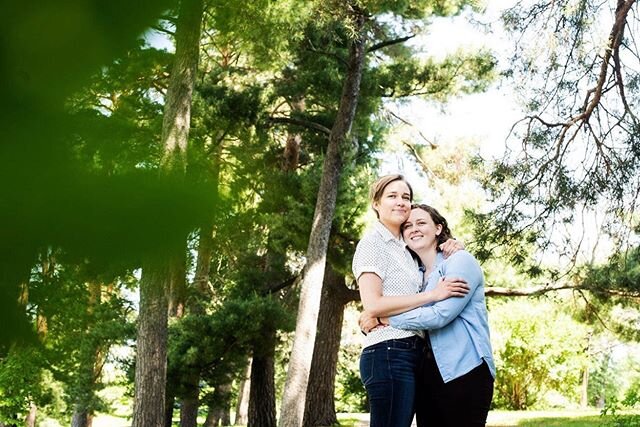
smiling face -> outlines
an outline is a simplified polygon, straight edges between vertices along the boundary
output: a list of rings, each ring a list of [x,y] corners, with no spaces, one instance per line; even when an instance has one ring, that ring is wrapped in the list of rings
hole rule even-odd
[[[436,248],[438,244],[438,240],[443,228],[441,224],[436,224],[430,214],[421,208],[415,208],[411,210],[409,218],[405,223],[403,227],[403,237],[408,247],[417,252],[427,249]]]
[[[373,201],[372,205],[376,212],[380,221],[391,230],[397,229],[399,232],[399,228],[407,219],[411,209],[411,190],[406,182],[402,180],[395,180],[386,185],[379,199]]]

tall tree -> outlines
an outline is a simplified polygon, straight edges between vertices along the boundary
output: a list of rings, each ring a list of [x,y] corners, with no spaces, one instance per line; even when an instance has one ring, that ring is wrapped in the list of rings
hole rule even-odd
[[[588,0],[580,2],[573,1],[518,3],[504,12],[503,21],[514,42],[508,74],[518,94],[525,100],[523,118],[514,124],[508,142],[513,143],[504,158],[495,163],[485,183],[496,207],[478,218],[479,240],[486,242],[486,250],[479,254],[486,257],[495,243],[504,244],[511,260],[519,264],[526,258],[527,242],[536,243],[537,247],[553,253],[564,261],[563,269],[570,269],[582,260],[589,261],[594,239],[593,227],[608,235],[615,247],[625,248],[637,233],[637,197],[640,191],[640,154],[638,141],[640,93],[637,88],[639,59],[636,33],[638,21],[636,0],[598,2]],[[585,226],[590,220],[595,226]],[[529,266],[534,273],[536,264]]]
[[[436,64],[432,61],[422,64],[410,57],[412,52],[401,45],[417,35],[398,34],[397,28],[402,27],[403,19],[415,21],[430,15],[447,15],[459,13],[465,2],[436,7],[429,2],[402,6],[361,1],[357,6],[338,1],[333,10],[343,10],[345,17],[341,24],[334,21],[333,26],[343,25],[348,36],[341,42],[350,48],[347,57],[337,49],[330,48],[311,37],[308,43],[309,54],[340,61],[340,72],[344,80],[342,93],[336,115],[330,119],[329,145],[326,151],[323,175],[317,201],[315,214],[321,213],[323,222],[318,222],[319,217],[315,216],[306,261],[297,328],[284,397],[281,422],[295,425],[302,420],[286,414],[284,403],[304,405],[303,399],[293,397],[307,392],[303,377],[309,373],[307,366],[297,367],[294,353],[300,350],[300,342],[305,342],[309,352],[314,349],[307,334],[315,334],[315,328],[305,329],[304,320],[317,316],[317,312],[305,307],[306,292],[304,286],[314,283],[319,289],[313,289],[313,307],[317,308],[320,299],[320,279],[310,273],[324,270],[324,266],[314,262],[319,241],[314,240],[321,224],[330,226],[334,218],[328,219],[324,215],[334,214],[336,199],[325,198],[324,179],[333,174],[337,185],[343,167],[350,167],[352,150],[351,141],[356,141],[366,147],[358,150],[357,155],[360,161],[366,161],[377,142],[367,131],[376,126],[368,124],[371,116],[379,109],[384,98],[395,98],[420,94],[444,97],[451,93],[481,90],[491,75],[493,61],[489,55],[481,54],[449,58],[442,64]],[[346,137],[356,117],[355,106],[360,105],[364,101],[367,106],[361,115],[368,118],[358,128],[363,134],[353,133]],[[322,128],[297,117],[287,122],[312,128],[317,131]],[[390,12],[394,17],[396,26],[386,24],[376,18]],[[337,154],[332,151],[337,136],[342,132],[346,132],[341,135]],[[372,67],[366,67],[366,55],[371,58]],[[353,114],[347,121],[345,112],[351,108]],[[321,212],[321,204],[331,201],[332,205],[326,205]],[[309,364],[310,357],[305,352],[303,356]],[[342,126],[349,120],[349,127]]]
[[[155,254],[144,262],[140,288],[140,307],[138,325],[133,423],[134,427],[152,426],[163,427],[165,416],[165,395],[167,352],[167,314],[168,308],[167,293],[185,280],[184,269],[186,248],[183,241],[175,241],[173,246],[164,253]],[[203,0],[181,0],[179,14],[176,26],[176,52],[168,89],[165,98],[165,106],[162,130],[162,140],[164,151],[160,169],[162,174],[184,176],[186,165],[186,151],[190,125],[192,93],[195,81],[200,45],[200,32],[203,13]]]
[[[89,81],[90,76],[134,45],[137,38],[155,20],[168,1],[146,1],[134,4],[117,1],[106,4],[100,1],[82,0],[56,8],[50,4],[37,9],[23,8],[19,2],[11,1],[2,3],[3,15],[12,16],[11,23],[2,29],[3,48],[0,70],[3,91],[6,95],[0,104],[3,113],[0,182],[4,185],[0,203],[7,208],[2,210],[2,221],[8,226],[3,232],[2,273],[0,277],[1,313],[3,323],[16,325],[0,331],[0,345],[22,340],[29,334],[28,319],[16,303],[19,284],[25,283],[40,247],[64,242],[68,249],[89,252],[97,246],[104,250],[112,243],[113,234],[104,240],[96,226],[99,215],[75,208],[91,197],[88,188],[97,193],[113,191],[119,193],[115,200],[127,200],[132,188],[125,192],[93,176],[82,176],[83,166],[74,162],[74,155],[67,150],[71,122],[64,111],[67,99]],[[69,237],[90,215],[93,224],[80,233],[88,239],[81,242]],[[65,16],[65,25],[54,25],[47,19],[52,16]],[[32,38],[47,34],[40,43],[32,43]],[[53,203],[54,197],[66,199],[65,203]],[[48,60],[53,56],[58,59],[54,65]]]
[[[296,330],[287,373],[287,378],[281,408],[279,426],[302,426],[303,422],[306,394],[315,338],[329,236],[334,213],[341,168],[342,157],[348,150],[350,143],[348,138],[355,115],[360,88],[365,52],[365,13],[355,3],[348,3],[347,7],[354,33],[350,45],[346,72],[341,99],[331,132],[323,165],[323,171],[318,194],[301,287]]]
[[[335,407],[334,391],[344,314],[344,306],[349,302],[359,299],[358,291],[349,289],[346,285],[344,275],[334,269],[329,261],[325,269],[325,275],[322,290],[322,296],[318,318],[318,330],[315,341],[312,364],[310,370],[309,386],[307,390],[306,405],[304,420],[304,426],[315,426],[334,425],[338,423]]]

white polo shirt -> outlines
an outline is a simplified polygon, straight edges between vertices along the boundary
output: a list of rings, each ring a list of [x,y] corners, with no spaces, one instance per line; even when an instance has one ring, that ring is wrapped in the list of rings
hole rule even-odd
[[[406,248],[405,242],[401,239],[396,238],[379,220],[364,236],[357,245],[352,264],[352,270],[356,280],[364,273],[368,272],[377,274],[382,280],[382,294],[387,296],[414,294],[419,292],[421,287],[423,274],[419,269],[417,263]],[[363,345],[366,347],[387,340],[405,338],[418,334],[420,332],[397,329],[390,326],[370,332],[364,339]]]

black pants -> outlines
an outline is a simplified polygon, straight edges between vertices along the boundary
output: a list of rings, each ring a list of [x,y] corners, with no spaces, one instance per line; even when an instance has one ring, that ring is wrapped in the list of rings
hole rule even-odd
[[[464,375],[445,384],[441,376],[430,348],[425,350],[424,364],[418,375],[418,382],[416,399],[417,427],[466,427],[485,426],[488,413],[493,395],[493,386],[494,380],[485,362]]]

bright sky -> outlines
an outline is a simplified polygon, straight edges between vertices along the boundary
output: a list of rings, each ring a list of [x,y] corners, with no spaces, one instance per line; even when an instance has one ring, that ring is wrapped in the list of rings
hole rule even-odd
[[[497,82],[485,92],[471,95],[464,95],[450,100],[444,105],[430,103],[417,99],[395,111],[403,118],[416,127],[416,136],[419,130],[427,139],[440,145],[459,140],[474,140],[480,142],[481,155],[487,158],[501,157],[504,151],[506,138],[512,126],[522,115],[509,87],[503,82]],[[499,16],[501,11],[514,2],[510,0],[490,1],[485,13],[478,17],[483,24],[489,24],[493,32],[488,32],[486,27],[471,23],[468,14],[453,18],[440,18],[434,21],[427,34],[412,40],[412,44],[426,56],[440,58],[459,49],[474,51],[482,47],[490,50],[499,58],[499,70],[507,59],[499,56],[508,50],[509,43],[500,28]],[[405,160],[391,158],[386,161],[382,173],[388,173],[399,171],[413,176]],[[422,143],[417,137],[415,143]],[[407,166],[407,170],[399,170]]]

